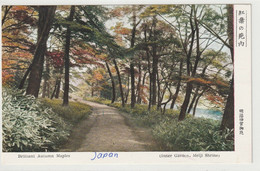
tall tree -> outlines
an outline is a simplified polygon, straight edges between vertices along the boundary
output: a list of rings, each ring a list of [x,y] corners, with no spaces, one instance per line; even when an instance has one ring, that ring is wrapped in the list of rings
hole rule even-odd
[[[70,45],[71,33],[71,29],[69,25],[67,27],[66,35],[65,40],[66,38],[65,45],[64,62],[65,70],[65,74],[64,81],[65,79],[64,88],[64,93],[63,102],[63,106],[67,106],[69,103],[69,78],[70,62],[69,51],[70,53]],[[73,17],[75,12],[75,6],[72,5],[70,11],[70,13],[68,19],[69,22],[73,21]]]
[[[46,44],[49,34],[52,25],[53,19],[55,14],[56,6],[39,6],[39,11],[38,30],[38,34],[37,43],[32,64],[32,66],[28,81],[28,86],[26,90],[26,94],[28,95],[32,95],[36,97],[38,97],[42,75],[44,59],[44,57],[46,50]]]
[[[224,111],[223,118],[222,120],[220,129],[223,130],[226,128],[233,129],[234,129],[234,76],[232,73],[232,80],[231,80],[229,92],[226,104]],[[232,62],[234,61],[233,42],[233,5],[227,5],[227,13],[228,21],[227,19],[228,25],[227,30],[229,41],[230,50]]]
[[[116,95],[115,84],[113,76],[109,67],[108,62],[105,62],[107,70],[109,74],[111,80],[112,88],[112,96],[111,103],[114,103],[115,101]]]
[[[188,77],[192,75],[193,75],[191,69],[191,57],[194,44],[195,36],[196,32],[196,28],[194,27],[194,23],[193,19],[195,14],[194,13],[194,4],[191,8],[191,10],[189,18],[189,25],[191,29],[189,49],[187,51],[186,48],[188,47],[183,46],[186,56],[186,63],[187,75]],[[179,121],[184,120],[186,115],[186,113],[190,99],[190,98],[192,91],[193,86],[191,82],[187,82],[186,86],[186,90],[184,100],[182,104],[181,109],[179,116]],[[196,45],[199,46],[199,44]],[[184,46],[184,43],[182,43],[183,44]]]
[[[48,98],[49,96],[49,86],[50,70],[50,66],[48,57],[45,58],[45,64],[46,62],[45,67],[45,71],[43,75],[44,82],[43,85],[42,94],[42,98],[45,98],[46,94]]]
[[[170,109],[173,109],[177,98],[180,90],[181,85],[181,81],[183,66],[183,59],[181,59],[180,63],[178,76],[178,80],[175,93],[174,94],[172,97],[172,101],[170,107]]]
[[[131,84],[131,108],[133,108],[134,107],[136,102],[135,91],[135,76],[134,61],[132,56],[132,59],[130,61],[130,68]],[[135,5],[132,6],[133,14],[133,23],[132,23],[133,25],[131,39],[131,43],[130,47],[133,48],[135,43],[136,25],[137,27],[136,20],[136,10]]]
[[[206,16],[209,17],[206,21],[211,21],[211,23],[202,21],[203,20],[198,20],[199,24],[202,26],[209,32],[214,36],[230,50],[231,57],[232,63],[234,59],[233,44],[233,5],[227,5],[226,7],[227,11],[226,14],[222,12],[222,16],[218,14],[214,13],[210,15]],[[224,111],[224,112],[220,129],[222,130],[226,128],[226,127],[232,129],[234,128],[234,79],[232,74],[232,78],[230,82],[230,88]],[[213,24],[213,20],[216,23],[226,21],[226,27],[221,24]],[[222,19],[227,13],[227,21]],[[225,41],[223,38],[226,34],[227,32],[227,38]],[[217,30],[221,30],[219,32],[215,31]]]
[[[151,101],[152,100],[151,104],[154,105],[156,105],[157,89],[157,81],[155,81],[159,78],[157,78],[158,68],[158,60],[157,51],[157,47],[156,43],[153,43],[152,48],[152,69],[151,78],[152,83],[151,87],[152,91],[152,97]],[[153,32],[152,41],[156,42],[155,41],[157,40],[157,36],[156,32],[157,32],[156,28],[157,20],[156,15],[153,16],[152,24]]]
[[[122,106],[123,108],[125,105],[124,94],[122,84],[120,72],[116,61],[117,60],[113,59],[113,63],[114,63],[118,78],[119,85],[121,98]]]

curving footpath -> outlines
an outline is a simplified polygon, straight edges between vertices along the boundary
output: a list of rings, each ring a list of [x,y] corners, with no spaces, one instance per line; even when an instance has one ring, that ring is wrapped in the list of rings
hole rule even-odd
[[[77,99],[78,102],[84,103],[92,107],[93,111],[91,115],[86,119],[81,121],[74,129],[67,143],[61,148],[61,152],[91,152],[112,151],[155,151],[159,150],[155,142],[152,137],[150,129],[144,128],[136,127],[130,124],[129,119],[122,115],[118,109],[105,105],[88,101]]]

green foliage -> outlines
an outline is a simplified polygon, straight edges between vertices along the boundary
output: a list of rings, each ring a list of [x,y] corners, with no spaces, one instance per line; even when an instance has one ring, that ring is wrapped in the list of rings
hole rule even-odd
[[[208,119],[198,118],[188,118],[183,121],[179,122],[176,119],[172,120],[165,120],[156,125],[153,131],[154,135],[159,139],[166,143],[167,146],[171,149],[178,147],[180,149],[187,151],[232,151],[234,147],[234,142],[232,138],[233,136],[233,131],[226,130],[221,134],[219,130],[220,125],[218,121]]]
[[[22,152],[37,151],[55,151],[58,147],[57,145],[66,140],[69,135],[69,131],[70,125],[64,122],[63,119],[56,114],[49,108],[43,108],[41,103],[32,96],[24,96],[22,91],[4,88],[2,96],[2,109],[3,147],[3,152],[17,152],[24,151]]]
[[[109,104],[109,105],[117,108],[122,111],[127,113],[136,118],[136,121],[143,126],[152,127],[153,127],[160,122],[165,120],[178,119],[179,115],[179,111],[177,110],[170,109],[166,109],[165,114],[162,114],[162,112],[158,110],[156,106],[152,106],[149,112],[148,107],[147,105],[143,105],[137,104],[136,103],[135,108],[131,108],[130,105],[131,104],[126,104],[124,108],[122,107],[120,103],[115,103],[113,104]],[[193,116],[188,114],[187,114],[186,118],[190,118]]]
[[[51,100],[46,98],[41,100],[46,108],[47,107],[54,109],[53,110],[53,111],[70,123],[75,124],[79,122],[82,118],[89,116],[90,113],[91,115],[91,107],[85,104],[77,102],[71,102],[70,101],[69,106],[62,106],[62,100],[58,99]]]

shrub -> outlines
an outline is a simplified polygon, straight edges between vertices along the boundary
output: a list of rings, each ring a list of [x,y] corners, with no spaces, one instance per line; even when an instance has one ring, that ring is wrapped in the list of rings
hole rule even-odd
[[[3,88],[2,99],[2,110],[3,148],[3,152],[38,151],[52,151],[57,149],[57,144],[62,141],[66,140],[69,135],[69,131],[70,125],[66,124],[62,119],[49,108],[43,108],[41,103],[32,96],[24,96],[22,91],[18,90],[14,90]]]
[[[158,124],[156,126],[153,131],[154,135],[159,139],[165,142],[167,146],[171,149],[176,149],[176,148],[187,151],[232,151],[234,147],[233,138],[233,131],[227,129],[221,134],[219,130],[220,125],[219,121],[209,119],[197,118],[188,118],[180,122],[176,119],[172,120],[165,120]]]

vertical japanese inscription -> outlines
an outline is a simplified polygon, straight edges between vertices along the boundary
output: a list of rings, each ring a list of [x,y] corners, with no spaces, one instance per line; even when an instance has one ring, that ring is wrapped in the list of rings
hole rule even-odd
[[[236,47],[247,47],[247,10],[236,10],[236,20],[235,18],[236,26]]]
[[[244,135],[244,109],[239,109],[239,133],[240,135]]]

